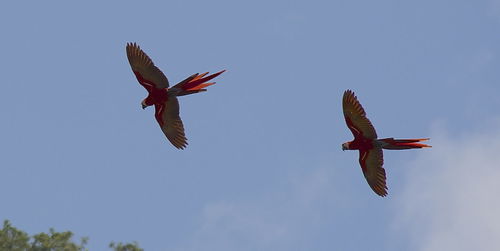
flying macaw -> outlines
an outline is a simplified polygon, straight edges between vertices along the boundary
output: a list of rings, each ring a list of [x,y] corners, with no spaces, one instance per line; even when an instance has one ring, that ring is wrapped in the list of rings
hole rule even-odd
[[[406,149],[432,147],[418,142],[429,140],[429,138],[417,139],[397,139],[391,138],[377,139],[377,135],[375,129],[370,121],[366,116],[365,112],[352,90],[345,90],[343,97],[343,111],[346,123],[348,127],[354,135],[354,140],[342,144],[342,150],[359,150],[359,162],[364,175],[369,185],[376,194],[383,197],[387,195],[386,174],[383,165],[383,153],[382,149],[399,150]]]
[[[149,94],[141,103],[143,109],[149,106],[155,105],[155,117],[167,139],[178,149],[184,149],[187,145],[187,139],[185,135],[182,121],[179,115],[179,103],[177,97],[196,93],[206,91],[205,87],[215,84],[215,82],[207,83],[209,81],[223,73],[225,70],[206,76],[208,72],[201,74],[196,73],[192,75],[170,88],[168,79],[159,68],[157,68],[147,54],[141,50],[139,46],[135,43],[127,43],[126,50],[128,59],[132,69],[139,83],[147,90]]]

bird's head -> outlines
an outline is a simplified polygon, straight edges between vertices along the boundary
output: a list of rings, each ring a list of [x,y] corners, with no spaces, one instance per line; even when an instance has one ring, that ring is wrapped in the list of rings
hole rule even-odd
[[[151,106],[147,104],[146,99],[145,99],[141,102],[142,108],[143,109],[144,109],[149,106]]]
[[[349,150],[349,143],[351,142],[346,142],[342,144],[342,149],[343,151],[348,150]]]

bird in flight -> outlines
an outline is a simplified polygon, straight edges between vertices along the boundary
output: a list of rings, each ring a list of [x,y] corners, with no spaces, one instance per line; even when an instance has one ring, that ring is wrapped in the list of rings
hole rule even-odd
[[[417,142],[429,140],[429,138],[417,139],[398,139],[390,138],[378,139],[376,131],[358,100],[353,91],[345,90],[343,97],[343,111],[346,123],[353,134],[354,140],[342,144],[342,150],[359,150],[359,162],[364,175],[371,189],[378,195],[383,197],[387,195],[386,174],[383,165],[383,154],[382,149],[396,150],[431,147],[431,146]]]
[[[208,82],[225,71],[225,70],[207,76],[208,72],[201,74],[197,73],[190,76],[172,87],[169,88],[169,82],[167,78],[160,69],[156,67],[152,61],[144,51],[135,43],[127,43],[126,48],[127,56],[133,72],[140,84],[148,91],[148,95],[141,103],[143,109],[154,104],[155,110],[155,117],[161,129],[169,141],[178,149],[184,149],[187,145],[187,139],[184,132],[184,127],[181,119],[179,115],[179,103],[177,97],[206,91],[206,87],[215,84],[215,82]]]

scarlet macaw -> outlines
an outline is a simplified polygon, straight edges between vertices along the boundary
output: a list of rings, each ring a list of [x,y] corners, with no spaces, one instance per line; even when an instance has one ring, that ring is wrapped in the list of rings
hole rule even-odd
[[[170,88],[168,79],[159,68],[157,68],[147,54],[143,52],[136,43],[127,43],[126,50],[128,59],[132,69],[139,83],[147,90],[149,94],[141,103],[143,109],[149,106],[155,105],[155,117],[167,139],[178,149],[184,149],[188,144],[185,136],[183,124],[179,114],[179,103],[177,97],[196,93],[206,91],[205,87],[215,84],[216,82],[206,83],[224,72],[224,70],[211,75],[207,76],[208,72],[201,74],[196,73],[192,75]]]
[[[354,135],[354,140],[342,144],[342,150],[359,150],[359,162],[364,175],[369,185],[376,194],[383,197],[387,195],[386,174],[383,165],[383,154],[382,149],[398,150],[416,148],[432,147],[426,144],[416,143],[419,142],[429,140],[429,138],[417,139],[397,139],[391,138],[377,139],[377,135],[375,129],[367,117],[365,112],[352,90],[345,90],[343,97],[343,111],[346,123],[348,127]]]

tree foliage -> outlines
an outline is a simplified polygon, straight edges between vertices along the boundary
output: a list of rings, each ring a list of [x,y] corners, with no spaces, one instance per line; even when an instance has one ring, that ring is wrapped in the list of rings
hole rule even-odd
[[[0,231],[0,250],[19,251],[89,251],[85,247],[88,241],[88,237],[81,238],[80,243],[77,243],[72,240],[73,233],[69,231],[61,232],[57,232],[51,228],[48,233],[40,233],[30,236],[25,232],[13,227],[9,221],[5,220],[3,224],[3,227]],[[113,251],[143,251],[136,242],[132,243],[117,243],[111,242],[109,246]]]
[[[30,237],[26,233],[19,230],[11,226],[10,221],[4,221],[3,228],[0,232],[0,250],[22,251],[26,250],[30,247],[29,242]]]
[[[111,242],[109,246],[111,249],[112,247],[114,251],[144,251],[143,249],[139,247],[137,242],[129,243],[124,244],[120,243],[117,244],[113,242]]]

